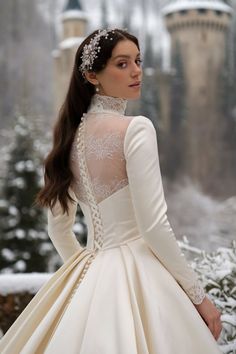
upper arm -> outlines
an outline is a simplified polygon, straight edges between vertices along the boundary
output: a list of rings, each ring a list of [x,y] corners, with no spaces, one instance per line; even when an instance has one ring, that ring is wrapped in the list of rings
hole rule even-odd
[[[131,121],[126,133],[124,143],[124,150],[126,161],[126,169],[135,210],[138,217],[147,210],[153,210],[155,213],[155,222],[157,223],[161,222],[166,212],[167,208],[164,196],[159,160],[156,132],[152,122],[147,118],[142,116],[138,116]],[[152,224],[153,220],[147,219],[147,223]]]

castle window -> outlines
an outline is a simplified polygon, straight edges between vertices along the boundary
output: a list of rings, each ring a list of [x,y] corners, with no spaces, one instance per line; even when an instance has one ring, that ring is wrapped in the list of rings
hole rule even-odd
[[[221,16],[223,15],[223,12],[218,10],[215,10],[216,15]]]
[[[186,15],[188,11],[186,10],[181,10],[180,13],[182,15]]]
[[[199,8],[198,11],[199,14],[207,14],[208,10],[203,8]]]

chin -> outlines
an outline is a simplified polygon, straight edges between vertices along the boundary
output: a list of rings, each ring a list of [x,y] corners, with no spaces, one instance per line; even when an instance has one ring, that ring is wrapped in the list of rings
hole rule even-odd
[[[122,98],[128,100],[135,100],[140,98],[141,94],[140,90],[139,92],[131,93],[130,92],[126,94],[117,94],[112,97],[117,97]]]
[[[141,92],[138,93],[129,97],[128,99],[135,100],[139,99],[141,95]]]
[[[138,92],[128,93],[126,94],[128,95],[126,95],[121,96],[125,99],[130,100],[134,100],[139,99],[141,95],[141,91],[136,91]]]

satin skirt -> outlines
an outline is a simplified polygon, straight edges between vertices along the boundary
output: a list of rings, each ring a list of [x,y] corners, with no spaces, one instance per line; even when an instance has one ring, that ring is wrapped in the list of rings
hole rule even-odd
[[[149,248],[141,237],[135,239],[117,246],[95,252],[85,249],[75,254],[59,269],[39,291],[5,335],[0,342],[0,354],[66,354],[175,354],[221,354],[218,345],[207,326],[184,291]]]

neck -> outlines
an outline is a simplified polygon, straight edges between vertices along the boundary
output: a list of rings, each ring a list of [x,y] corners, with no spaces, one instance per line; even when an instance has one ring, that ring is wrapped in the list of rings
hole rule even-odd
[[[124,115],[127,104],[127,99],[109,96],[99,94],[95,93],[92,97],[90,105],[87,111],[87,113],[114,113]]]

